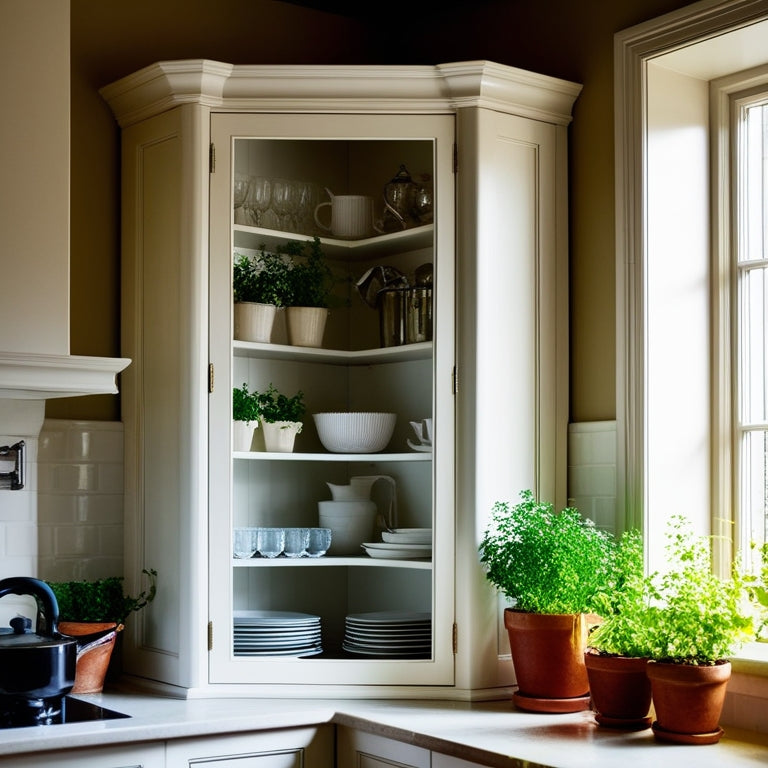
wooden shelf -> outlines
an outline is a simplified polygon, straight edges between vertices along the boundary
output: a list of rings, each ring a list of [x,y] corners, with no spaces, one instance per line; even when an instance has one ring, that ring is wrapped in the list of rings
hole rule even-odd
[[[234,459],[257,461],[284,461],[341,462],[417,462],[432,461],[432,452],[374,453],[344,454],[338,453],[287,453],[256,451],[244,452],[236,451],[232,453]]]
[[[434,225],[429,224],[397,232],[380,235],[360,240],[345,240],[323,237],[319,238],[326,256],[331,259],[350,261],[363,261],[408,251],[431,247],[433,243]],[[274,250],[277,246],[293,241],[304,241],[311,240],[312,236],[234,224],[234,247],[257,249],[265,248],[268,252]]]
[[[432,342],[421,342],[397,346],[351,351],[254,342],[235,340],[233,344],[233,354],[238,357],[300,361],[344,365],[367,365],[381,363],[389,363],[428,359],[432,357],[433,347]]]

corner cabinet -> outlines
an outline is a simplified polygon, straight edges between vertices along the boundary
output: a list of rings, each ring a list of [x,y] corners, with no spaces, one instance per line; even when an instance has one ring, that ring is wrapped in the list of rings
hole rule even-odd
[[[101,90],[122,127],[123,287],[123,353],[135,362],[122,376],[122,401],[126,440],[125,512],[127,588],[137,588],[142,567],[158,569],[158,597],[128,628],[125,672],[192,695],[488,697],[514,683],[496,597],[485,581],[476,551],[492,504],[529,488],[561,505],[565,500],[565,440],[567,424],[567,126],[580,86],[488,62],[470,62],[427,67],[251,67],[198,60],[155,64]],[[314,558],[233,558],[235,527],[318,527],[318,502],[331,499],[328,483],[345,486],[353,477],[381,475],[395,479],[398,527],[431,529],[431,557],[373,557],[367,551]],[[234,258],[318,235],[339,285],[321,349],[288,345],[281,312],[269,343],[236,341],[233,334],[232,267]],[[381,223],[360,239],[341,239],[317,228],[313,207],[333,195],[363,195],[373,199],[374,219],[384,219],[383,189],[403,165],[430,188],[430,213],[403,226]],[[245,382],[252,391],[273,384],[283,393],[304,392],[307,414],[293,453],[267,453],[256,436],[251,451],[232,451],[231,390]],[[365,304],[355,285],[372,268],[409,276],[428,263],[431,276],[432,337],[385,347],[378,310]],[[390,443],[379,453],[343,454],[325,451],[314,428],[313,412],[394,411],[397,420]],[[310,618],[319,625],[322,641],[309,653],[294,652],[295,637],[272,643],[235,632],[236,619],[265,612]],[[309,189],[309,206],[237,212],[236,179],[255,177],[294,180]],[[378,641],[382,627],[374,622],[361,648],[348,640],[349,620],[395,615],[407,624]],[[433,419],[432,451],[414,450],[411,422]],[[419,653],[410,653],[408,631],[420,636]],[[416,615],[428,628],[407,626]]]

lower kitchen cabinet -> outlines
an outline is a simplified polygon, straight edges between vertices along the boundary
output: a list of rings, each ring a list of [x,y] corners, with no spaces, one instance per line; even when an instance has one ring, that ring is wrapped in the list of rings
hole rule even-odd
[[[152,743],[136,747],[123,745],[108,747],[38,752],[26,755],[12,755],[0,758],[0,766],[8,766],[8,768],[39,768],[43,766],[50,768],[165,768],[165,745],[161,743]]]
[[[165,768],[191,768],[195,766],[210,766],[214,768],[330,768],[334,763],[334,730],[332,725],[318,727],[291,729],[224,736],[176,740],[167,742]]]
[[[341,726],[337,726],[337,768],[431,768],[431,754],[429,750],[373,734]]]

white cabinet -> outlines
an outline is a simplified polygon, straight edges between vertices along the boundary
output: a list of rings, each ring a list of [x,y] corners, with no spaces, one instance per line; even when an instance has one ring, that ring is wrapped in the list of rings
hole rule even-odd
[[[111,747],[98,747],[73,750],[58,750],[50,752],[38,752],[27,755],[13,755],[0,758],[0,766],[8,766],[14,768],[38,768],[44,765],[53,768],[165,768],[165,749],[163,743],[150,743],[135,747],[122,745]]]
[[[259,732],[236,735],[167,741],[165,768],[187,768],[211,766],[218,768],[327,768],[334,764],[334,729],[331,725],[317,728],[298,728],[267,732]]]
[[[530,488],[560,504],[564,503],[567,412],[567,268],[566,129],[579,86],[485,61],[425,67],[247,67],[204,60],[155,64],[102,90],[123,128],[123,353],[135,361],[122,378],[122,400],[126,439],[126,577],[129,590],[145,566],[158,569],[158,597],[133,625],[126,641],[126,671],[177,687],[270,695],[305,695],[309,689],[394,696],[418,686],[420,695],[443,697],[507,685],[514,680],[503,640],[497,641],[498,605],[478,562],[477,548],[492,502]],[[433,177],[435,221],[356,241],[321,238],[338,274],[347,277],[348,305],[333,310],[323,349],[232,341],[231,267],[234,253],[310,235],[299,227],[235,223],[232,180],[241,173],[309,180],[338,194],[369,194],[381,211],[381,189],[401,165]],[[382,474],[396,478],[401,527],[433,527],[432,560],[381,560],[366,556],[233,561],[232,530],[245,525],[316,525],[317,501],[330,498],[326,482],[345,484],[352,476]],[[434,266],[433,340],[382,349],[376,311],[364,305],[351,284],[371,265],[390,265],[408,274],[427,261]],[[282,392],[304,391],[309,413],[293,454],[231,451],[231,390],[245,380],[251,389],[274,383]],[[274,610],[316,614],[322,621],[323,653],[308,657],[236,652],[233,640],[233,611]],[[430,651],[415,659],[378,651],[365,656],[344,647],[345,619],[350,614],[400,610],[432,615]],[[312,411],[394,410],[398,420],[390,446],[380,454],[329,454],[319,443],[311,421]],[[435,446],[431,454],[409,450],[409,420],[433,417]]]
[[[432,768],[430,750],[377,735],[342,726],[337,726],[337,755],[336,768]]]

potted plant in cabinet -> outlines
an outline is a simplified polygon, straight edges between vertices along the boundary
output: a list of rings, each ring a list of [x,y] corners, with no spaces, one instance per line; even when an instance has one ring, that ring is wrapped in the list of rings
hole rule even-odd
[[[232,435],[232,451],[251,451],[254,429],[258,427],[259,421],[258,393],[250,393],[245,381],[240,388],[233,388],[232,415],[233,420]]]
[[[642,539],[639,531],[633,529],[625,532],[619,540],[616,553],[615,578],[611,589],[600,594],[596,607],[603,621],[591,629],[585,654],[585,661],[593,708],[599,725],[631,729],[642,729],[650,727],[651,686],[645,669],[652,652],[654,631],[649,592],[645,578]]]
[[[744,641],[754,636],[752,610],[749,601],[748,581],[740,572],[736,562],[727,577],[721,577],[713,572],[711,564],[711,537],[695,535],[689,522],[681,516],[673,516],[669,522],[666,571],[652,574],[647,580],[651,598],[652,643],[647,671],[650,680],[656,717],[653,727],[656,738],[665,741],[696,744],[716,743],[723,733],[719,720],[731,671],[730,657]]]
[[[266,343],[270,343],[277,308],[284,305],[289,294],[288,274],[290,269],[290,263],[282,255],[266,252],[262,244],[260,253],[253,257],[242,254],[237,255],[233,265],[233,297],[234,301],[233,314],[234,338],[240,340]]]
[[[116,676],[120,671],[120,655],[113,653],[120,632],[129,615],[146,607],[155,598],[157,570],[145,570],[141,572],[148,577],[149,587],[134,598],[124,593],[122,577],[109,577],[92,581],[46,582],[54,593],[59,609],[59,632],[71,636],[89,635],[114,628],[114,633],[106,635],[100,644],[77,658],[74,686],[71,693],[97,693],[102,691],[108,672]]]
[[[290,397],[280,393],[271,383],[265,392],[253,392],[255,402],[264,436],[265,447],[268,452],[292,452],[296,435],[301,433],[303,424],[302,420],[306,410],[303,400],[302,390]]]
[[[481,561],[485,566],[487,579],[513,602],[515,607],[505,609],[504,616],[519,690],[512,697],[520,709],[543,712],[572,712],[589,708],[589,688],[584,659],[589,624],[599,620],[593,612],[600,602],[599,595],[612,587],[616,543],[612,536],[581,516],[575,508],[567,508],[556,514],[552,504],[538,502],[530,490],[522,492],[520,503],[513,505],[499,501],[494,505],[491,522],[480,545]]]
[[[292,241],[280,247],[279,252],[289,257],[292,263],[287,276],[288,289],[286,317],[288,340],[291,345],[317,348],[321,347],[329,311],[328,309],[334,281],[332,272],[324,257],[319,238],[306,241]]]

